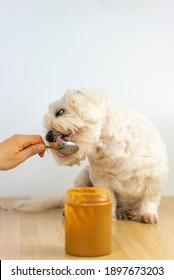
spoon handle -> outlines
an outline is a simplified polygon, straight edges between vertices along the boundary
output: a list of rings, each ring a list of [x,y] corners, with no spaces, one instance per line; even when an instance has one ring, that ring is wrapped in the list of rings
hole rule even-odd
[[[50,149],[54,149],[55,150],[59,149],[60,145],[56,145],[56,147],[52,146],[45,145],[46,148]]]

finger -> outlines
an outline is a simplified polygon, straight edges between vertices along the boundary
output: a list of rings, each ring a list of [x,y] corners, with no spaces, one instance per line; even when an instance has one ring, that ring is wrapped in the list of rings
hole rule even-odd
[[[39,153],[39,155],[42,159],[43,158],[45,153],[45,151],[41,153]],[[46,150],[46,149],[45,148],[45,150]]]
[[[44,153],[40,153],[39,155],[42,159],[44,157]]]
[[[45,152],[45,148],[46,149],[44,144],[36,144],[38,145],[33,145],[28,147],[22,151],[21,150],[20,155],[23,161],[32,156],[37,154],[41,154]]]
[[[44,142],[41,136],[39,135],[17,135],[18,139],[18,143],[21,143],[22,150],[24,148],[28,148],[26,147],[34,145],[39,144],[44,144]]]

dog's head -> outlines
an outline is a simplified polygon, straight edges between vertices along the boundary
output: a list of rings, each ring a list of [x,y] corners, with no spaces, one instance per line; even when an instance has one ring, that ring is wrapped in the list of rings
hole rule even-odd
[[[106,96],[102,93],[94,91],[82,90],[67,90],[65,94],[61,99],[50,104],[48,113],[44,119],[44,124],[46,131],[46,139],[51,146],[54,142],[69,141],[73,142],[79,146],[79,150],[75,155],[61,156],[60,154],[53,150],[52,151],[54,155],[60,164],[67,165],[71,165],[75,164],[79,165],[81,160],[85,159],[86,156],[97,142],[99,140],[105,109]]]

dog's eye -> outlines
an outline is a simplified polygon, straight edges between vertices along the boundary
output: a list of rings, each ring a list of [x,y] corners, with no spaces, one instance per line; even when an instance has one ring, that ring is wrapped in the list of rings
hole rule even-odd
[[[64,114],[65,110],[63,109],[61,109],[54,114],[56,115],[54,116],[59,117]]]

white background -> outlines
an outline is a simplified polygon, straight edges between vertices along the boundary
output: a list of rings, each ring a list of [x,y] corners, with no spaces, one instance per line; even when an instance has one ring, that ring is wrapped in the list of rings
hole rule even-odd
[[[42,124],[44,114],[47,112],[48,104],[61,97],[67,88],[92,88],[105,90],[110,98],[120,100],[147,116],[156,124],[167,146],[169,158],[169,164],[170,170],[169,179],[163,195],[174,195],[172,167],[174,163],[173,141],[174,137],[174,114],[172,98],[174,91],[174,2],[169,0],[51,0],[0,0],[0,141],[16,133],[33,134],[40,134],[44,136]],[[0,196],[30,196],[65,193],[67,188],[72,187],[74,178],[82,167],[69,167],[57,166],[51,155],[47,153],[43,159],[35,156],[13,170],[0,172]]]

